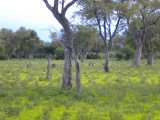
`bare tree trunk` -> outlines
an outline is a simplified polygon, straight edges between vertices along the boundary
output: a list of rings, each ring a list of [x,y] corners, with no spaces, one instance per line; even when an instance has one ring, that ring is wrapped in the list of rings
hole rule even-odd
[[[75,53],[75,61],[76,75],[76,91],[79,95],[81,92],[81,86],[80,73],[79,60],[78,55],[79,54]]]
[[[63,81],[63,88],[64,90],[67,86],[72,87],[72,49],[68,48],[70,47],[65,47],[65,57],[64,66]]]
[[[147,62],[148,60],[147,65],[151,65],[152,67],[153,63],[153,57],[154,53],[153,50],[149,50],[148,53],[148,57]]]
[[[109,72],[109,51],[107,47],[106,49],[106,53],[105,62],[105,67],[104,65],[105,72]]]
[[[140,45],[136,45],[136,55],[134,59],[133,64],[135,66],[139,66],[140,64],[142,52],[142,49],[143,45],[141,43]]]
[[[50,66],[51,58],[49,54],[48,58],[48,62],[47,71],[47,79],[51,78],[50,77]]]

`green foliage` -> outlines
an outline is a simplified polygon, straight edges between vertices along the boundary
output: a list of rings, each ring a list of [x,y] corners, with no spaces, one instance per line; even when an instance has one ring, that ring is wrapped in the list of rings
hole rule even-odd
[[[128,60],[133,58],[135,54],[135,52],[130,46],[126,46],[120,51],[125,55],[124,58],[126,60]]]
[[[13,30],[3,28],[2,30],[1,28],[0,35],[0,45],[1,43],[4,47],[5,45],[5,54],[3,56],[7,55],[10,59],[14,57],[16,57],[17,59],[18,55],[21,59],[23,55],[27,57],[35,52],[35,51],[42,43],[37,34],[34,30],[30,30],[30,29],[28,30],[23,27],[21,27],[15,32],[11,31]]]
[[[57,48],[55,52],[55,55],[54,56],[56,60],[63,59],[64,59],[64,49],[60,48]]]
[[[121,52],[117,52],[119,53],[116,53],[116,56],[117,60],[121,60],[124,59],[125,54]]]
[[[90,52],[87,57],[87,59],[97,59],[97,54],[92,52]]]
[[[134,57],[135,53],[135,51],[129,46],[124,46],[126,47],[122,48],[120,52],[116,53],[117,60],[123,60],[121,59],[127,60],[132,59]]]
[[[6,56],[5,53],[5,47],[2,45],[0,45],[0,60],[4,60],[8,58]]]

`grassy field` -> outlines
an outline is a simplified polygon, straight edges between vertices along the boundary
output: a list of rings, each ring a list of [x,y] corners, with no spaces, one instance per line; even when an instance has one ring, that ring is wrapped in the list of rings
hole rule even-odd
[[[81,69],[82,91],[82,95],[77,95],[75,92],[75,69],[73,64],[73,89],[62,90],[63,61],[56,61],[52,60],[52,63],[58,63],[58,68],[51,69],[51,79],[47,80],[46,78],[47,70],[47,60],[14,60],[10,61],[0,61],[0,120],[160,120],[160,60],[155,60],[153,67],[149,66],[145,66],[146,61],[142,61],[141,66],[139,67],[132,67],[132,61],[110,61],[110,73],[105,73],[102,66],[103,60],[97,60],[87,61],[83,64],[80,64]],[[96,67],[89,67],[87,63],[92,62],[96,63]],[[33,67],[29,69],[25,66],[29,63],[33,63]]]

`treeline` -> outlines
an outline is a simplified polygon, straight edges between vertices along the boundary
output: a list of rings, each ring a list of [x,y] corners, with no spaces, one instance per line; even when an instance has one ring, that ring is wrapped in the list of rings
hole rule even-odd
[[[52,32],[49,28],[51,35],[50,33],[51,42],[45,42],[40,39],[37,34],[36,31],[29,29],[28,30],[24,27],[20,27],[16,32],[14,32],[10,29],[8,29],[4,28],[0,30],[0,59],[2,60],[15,58],[19,59],[26,58],[24,59],[35,58],[47,58],[49,54],[52,55],[52,59],[64,59],[64,46],[66,39],[66,37],[63,29],[59,32]],[[78,55],[81,61],[84,62],[86,58],[87,59],[105,59],[105,46],[102,39],[99,37],[97,29],[90,26],[86,26],[79,25],[75,26],[71,26],[74,31],[75,35],[74,44],[74,49],[80,50],[79,51],[79,55]],[[114,40],[112,51],[110,54],[111,59],[112,58],[116,58],[118,60],[127,60],[132,59],[135,55],[136,46],[132,37],[131,33],[126,29],[123,33],[124,34],[117,34],[114,38],[113,42]],[[154,44],[155,48],[154,49],[155,53],[155,57],[160,57],[159,50],[160,52],[160,41],[155,39]],[[142,58],[147,58],[148,54],[148,49],[146,44],[143,49],[143,53]]]
[[[41,40],[38,36],[36,32],[36,31],[29,29],[24,28],[26,27],[21,27],[15,32],[12,31],[14,30],[3,28],[0,31],[0,60],[10,59],[14,58],[19,59],[26,58],[24,59],[35,58],[45,58],[49,55],[47,54],[52,54],[54,59],[64,59],[64,52],[63,48],[62,48],[58,46],[52,44],[54,43],[47,43]]]

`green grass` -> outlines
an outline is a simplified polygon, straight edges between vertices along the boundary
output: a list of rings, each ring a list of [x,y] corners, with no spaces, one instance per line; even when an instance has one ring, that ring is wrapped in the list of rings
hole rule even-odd
[[[52,63],[57,63],[59,68],[51,69],[51,79],[47,80],[46,78],[47,70],[47,60],[40,60],[24,60],[0,61],[0,120],[160,120],[160,60],[154,60],[154,66],[145,66],[146,61],[143,60],[140,67],[132,67],[132,61],[110,61],[110,73],[105,73],[102,66],[103,60],[87,60],[84,64],[80,63],[81,70],[82,90],[82,94],[80,95],[76,94],[75,89],[75,74],[74,60],[73,63],[73,89],[62,90],[63,66],[63,61],[58,61],[52,60]],[[96,63],[96,67],[89,67],[87,63],[92,62]],[[25,66],[29,63],[33,63],[33,67],[29,69]]]

